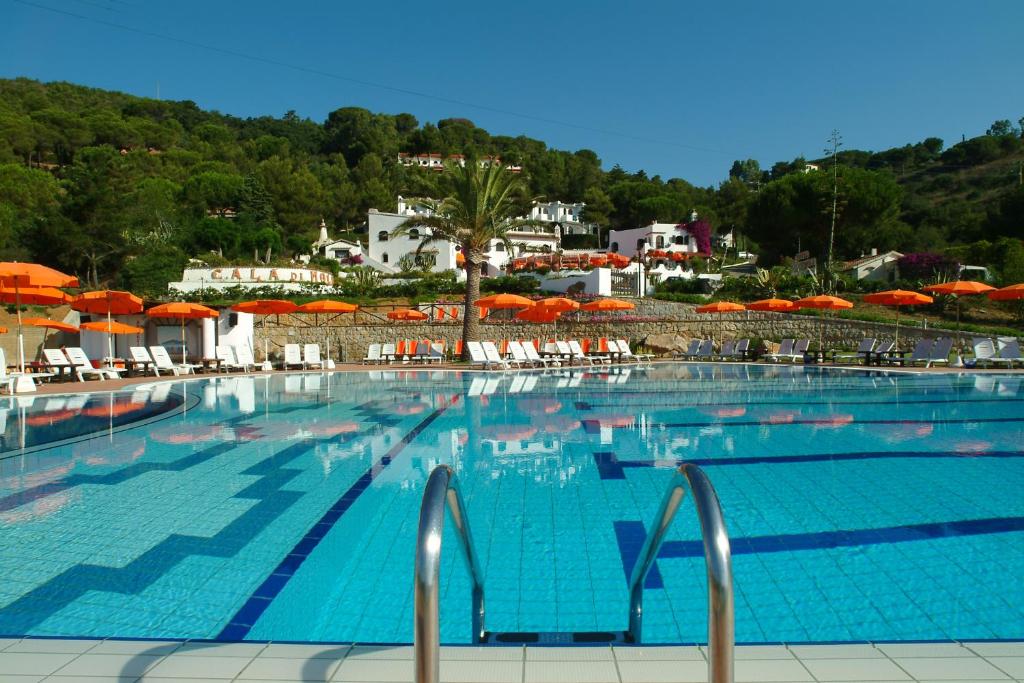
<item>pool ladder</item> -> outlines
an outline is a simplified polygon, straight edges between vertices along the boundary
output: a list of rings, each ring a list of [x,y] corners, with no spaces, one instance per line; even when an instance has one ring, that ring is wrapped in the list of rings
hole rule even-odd
[[[654,526],[648,533],[630,578],[629,626],[619,641],[638,644],[641,640],[643,609],[643,584],[655,560],[668,529],[688,489],[694,498],[704,546],[708,585],[708,683],[733,683],[734,613],[730,544],[717,494],[704,472],[697,465],[683,464],[676,471],[660,506]],[[486,642],[488,635],[484,626],[485,612],[483,578],[469,528],[467,515],[456,476],[448,465],[439,465],[432,472],[425,487],[420,514],[416,548],[414,590],[414,642],[415,682],[420,683],[438,683],[440,658],[439,615],[439,571],[446,506],[450,511],[472,582],[472,643]]]

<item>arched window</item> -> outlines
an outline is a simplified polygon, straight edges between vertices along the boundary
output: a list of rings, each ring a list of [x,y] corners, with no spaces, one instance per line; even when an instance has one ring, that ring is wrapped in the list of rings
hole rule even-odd
[[[389,257],[387,253],[383,253],[382,256],[382,263],[388,263],[389,259]]]
[[[619,246],[618,242],[612,242],[609,249],[612,252],[618,252],[619,248]]]
[[[665,244],[664,243],[664,238],[661,234],[656,237],[656,246],[659,250],[660,249],[664,248]]]
[[[494,251],[497,252],[503,252],[505,251],[505,247],[504,243],[500,242],[498,242],[495,246]]]
[[[414,228],[410,229],[408,233],[408,237],[413,240],[419,239],[420,235],[418,229]]]
[[[643,239],[638,239],[636,244],[636,248],[637,252],[639,252],[643,251],[646,244],[646,241]]]
[[[388,232],[386,231],[380,231],[377,237],[379,242],[387,241],[388,239]]]
[[[686,238],[680,235],[678,235],[673,238],[673,243],[677,245],[685,245],[686,243]]]

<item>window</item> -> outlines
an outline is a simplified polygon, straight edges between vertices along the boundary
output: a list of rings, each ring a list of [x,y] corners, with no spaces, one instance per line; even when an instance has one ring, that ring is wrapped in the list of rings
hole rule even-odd
[[[497,242],[494,248],[495,253],[496,252],[502,252],[506,251],[504,243],[500,242]]]
[[[659,250],[660,249],[664,248],[665,244],[664,243],[664,238],[661,234],[656,237],[656,246]]]
[[[382,256],[382,263],[388,263],[389,259],[388,255],[387,253],[383,253]]]
[[[686,238],[680,235],[678,235],[673,238],[673,243],[676,245],[685,245],[686,243]]]
[[[408,235],[409,239],[415,240],[419,239],[420,235],[418,229],[414,228],[409,230]]]
[[[636,249],[638,252],[643,251],[645,246],[646,246],[646,241],[643,239],[638,239],[636,245]]]
[[[618,252],[619,248],[619,246],[618,242],[612,242],[609,248],[611,252]]]
[[[386,231],[380,231],[377,236],[378,241],[382,242],[388,240],[388,232]]]

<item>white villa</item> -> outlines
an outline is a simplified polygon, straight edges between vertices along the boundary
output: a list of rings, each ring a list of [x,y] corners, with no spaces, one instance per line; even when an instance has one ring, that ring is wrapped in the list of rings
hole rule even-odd
[[[631,258],[638,254],[653,250],[660,250],[670,252],[681,252],[685,254],[694,254],[699,253],[695,238],[687,231],[684,224],[653,222],[646,226],[624,230],[613,230],[609,232],[609,238],[608,251],[618,253]]]
[[[326,223],[322,218],[318,240],[312,246],[315,252],[325,257],[343,262],[350,262],[357,257],[362,260],[363,254],[362,245],[358,242],[329,238]]]
[[[877,248],[872,248],[869,255],[842,264],[842,272],[856,280],[892,282],[898,278],[898,261],[904,254],[894,251],[878,252]]]

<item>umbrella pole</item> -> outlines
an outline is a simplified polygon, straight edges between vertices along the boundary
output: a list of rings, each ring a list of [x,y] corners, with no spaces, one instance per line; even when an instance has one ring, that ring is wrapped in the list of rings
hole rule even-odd
[[[22,320],[20,305],[20,290],[17,279],[15,277],[16,307],[18,322],[19,357],[19,365],[20,371],[23,375],[25,371],[24,343],[23,339]]]
[[[898,304],[896,307],[897,312],[896,321],[896,327],[895,336],[894,349],[897,353],[899,350],[899,325],[900,307]]]
[[[186,356],[185,333],[185,329],[184,316],[180,320],[180,324],[182,347],[182,365],[187,364]]]

